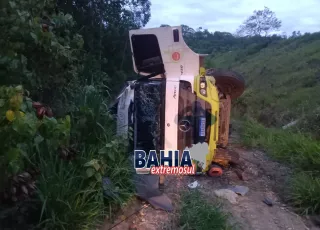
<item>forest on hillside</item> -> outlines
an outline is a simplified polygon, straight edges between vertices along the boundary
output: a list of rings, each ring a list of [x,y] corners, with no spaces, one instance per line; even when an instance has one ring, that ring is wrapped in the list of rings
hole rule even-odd
[[[115,137],[114,121],[108,110],[108,104],[113,96],[117,93],[126,79],[135,77],[132,68],[128,31],[144,27],[152,16],[150,10],[151,4],[149,0],[86,1],[56,0],[41,1],[37,0],[22,1],[16,0],[2,0],[0,4],[0,109],[1,116],[0,131],[0,168],[3,173],[0,178],[0,229],[93,229],[106,218],[112,218],[112,214],[134,194],[131,178],[132,172],[129,166],[126,150],[127,141]],[[289,36],[271,34],[281,27],[281,23],[270,9],[266,8],[255,12],[242,25],[240,21],[237,35],[222,31],[210,32],[203,28],[193,29],[183,24],[183,35],[188,45],[196,52],[209,54],[206,67],[233,69],[243,73],[248,83],[246,92],[235,104],[236,115],[246,115],[269,127],[279,127],[302,116],[309,118],[302,120],[299,130],[317,137],[319,133],[319,100],[316,94],[319,90],[320,46],[320,33],[301,35],[298,31]],[[250,20],[261,18],[261,24],[251,25]],[[301,206],[306,207],[312,206],[309,197]],[[264,14],[273,15],[269,21],[264,18]],[[312,145],[316,150],[319,145]],[[318,204],[314,211],[319,211]],[[315,168],[319,164],[313,162]]]
[[[206,68],[229,69],[242,73],[246,80],[246,90],[243,96],[234,101],[233,116],[247,116],[254,119],[268,127],[276,127],[280,128],[292,122],[297,123],[291,130],[310,134],[316,138],[320,138],[320,100],[318,96],[320,78],[320,32],[302,34],[298,31],[294,31],[289,36],[284,33],[280,34],[274,33],[281,29],[281,22],[267,6],[262,10],[257,10],[242,23],[236,33],[215,31],[211,32],[203,28],[194,29],[182,24],[184,40],[197,53],[209,54],[206,60]]]

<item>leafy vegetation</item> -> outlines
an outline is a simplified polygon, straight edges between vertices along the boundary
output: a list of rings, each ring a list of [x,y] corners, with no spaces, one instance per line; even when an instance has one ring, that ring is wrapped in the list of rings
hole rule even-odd
[[[15,215],[23,215],[30,209],[38,209],[37,222],[29,223],[43,229],[91,229],[99,223],[108,211],[122,204],[133,192],[130,178],[132,174],[126,152],[126,140],[114,137],[111,129],[104,128],[113,124],[112,118],[106,109],[102,101],[96,97],[96,91],[92,86],[83,91],[84,104],[76,104],[79,109],[71,121],[70,116],[60,119],[50,118],[46,116],[41,117],[33,107],[39,104],[32,102],[30,98],[22,96],[23,88],[19,87],[1,87],[1,98],[4,102],[1,108],[2,117],[1,128],[2,146],[1,155],[1,168],[3,172],[1,180],[2,195],[1,199],[2,207],[1,217],[6,220],[2,223],[5,227],[16,227],[28,225],[30,220],[25,218],[17,225],[7,219],[15,214],[8,212],[8,208],[23,202],[28,202],[29,208],[20,213],[19,209]],[[82,127],[91,127],[91,132]]]
[[[270,44],[275,43],[280,40],[284,40],[282,36],[275,35],[264,37],[258,35],[247,37],[240,37],[236,36],[229,32],[224,32],[216,31],[212,33],[205,29],[200,28],[196,29],[191,28],[186,25],[182,25],[182,30],[184,38],[189,47],[198,53],[209,54],[207,65],[209,67],[213,65],[212,61],[220,55],[227,55],[235,51],[242,51],[245,53],[243,54],[257,52],[261,49],[266,47]],[[231,64],[231,61],[226,63]]]
[[[109,113],[107,104],[111,94],[119,87],[131,72],[130,50],[126,47],[129,29],[138,28],[145,25],[150,16],[150,2],[142,0],[138,1],[127,0],[114,2],[102,1],[98,4],[91,1],[29,1],[5,0],[0,3],[0,46],[0,109],[1,161],[0,168],[2,172],[0,183],[0,228],[25,229],[94,229],[107,215],[110,219],[117,208],[133,195],[130,166],[126,150],[127,139],[116,138],[113,118]],[[113,88],[109,88],[111,81]]]

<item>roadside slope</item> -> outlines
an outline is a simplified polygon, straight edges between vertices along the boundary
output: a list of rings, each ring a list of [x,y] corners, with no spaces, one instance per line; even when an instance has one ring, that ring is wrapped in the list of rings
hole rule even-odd
[[[253,44],[248,48],[241,50],[240,49],[217,55],[210,57],[207,63],[207,67],[220,68],[229,68],[242,73],[246,77],[247,88],[244,94],[235,103],[234,111],[239,114],[245,114],[256,119],[261,123],[268,126],[274,126],[279,127],[303,116],[308,116],[300,125],[301,131],[310,132],[316,136],[319,136],[320,124],[319,108],[320,102],[319,91],[320,93],[320,33],[315,33],[296,38],[277,41],[270,44],[265,48],[261,49]]]

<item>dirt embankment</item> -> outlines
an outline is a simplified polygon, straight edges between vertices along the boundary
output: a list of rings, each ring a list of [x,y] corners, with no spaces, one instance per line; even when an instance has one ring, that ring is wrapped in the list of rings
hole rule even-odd
[[[232,204],[226,200],[222,200],[225,211],[231,214],[230,223],[234,224],[237,229],[254,230],[280,230],[284,229],[289,230],[320,229],[316,227],[308,220],[294,213],[292,209],[286,205],[281,201],[285,191],[284,182],[290,177],[290,170],[284,166],[271,160],[261,151],[251,150],[246,149],[239,145],[235,144],[236,137],[232,137],[233,143],[230,144],[230,148],[239,153],[241,165],[244,169],[243,180],[239,179],[234,170],[226,170],[224,174],[221,178],[212,178],[204,176],[192,177],[180,177],[172,176],[167,178],[165,192],[172,200],[177,211],[178,209],[179,199],[179,195],[184,189],[188,189],[187,185],[196,180],[201,184],[198,189],[203,192],[209,203],[210,201],[217,199],[213,190],[224,188],[234,185],[241,185],[249,188],[248,193],[243,196],[237,196],[237,204]],[[134,229],[143,230],[177,229],[178,212],[168,213],[154,209],[146,204],[138,201],[134,201],[126,207],[122,216],[115,222],[122,222],[113,228],[110,224],[104,226],[103,230],[111,229],[116,230]],[[267,198],[273,202],[273,206],[269,206],[262,201]]]

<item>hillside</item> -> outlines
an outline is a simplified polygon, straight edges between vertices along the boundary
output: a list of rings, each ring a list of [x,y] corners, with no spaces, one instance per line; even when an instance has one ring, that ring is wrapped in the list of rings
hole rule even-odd
[[[233,102],[232,115],[236,120],[242,121],[240,134],[243,144],[248,147],[261,149],[271,158],[281,162],[293,169],[294,173],[288,183],[284,183],[282,198],[305,214],[320,213],[320,174],[319,170],[320,164],[320,146],[319,142],[320,130],[320,32],[291,38],[281,37],[255,37],[238,38],[234,37],[232,46],[225,51],[212,52],[206,63],[207,68],[225,68],[234,70],[243,74],[246,80],[247,88],[243,95]],[[297,120],[296,124],[285,130],[280,127]]]
[[[255,118],[261,123],[267,126],[272,126],[279,127],[287,124],[297,119],[303,118],[299,124],[300,130],[306,132],[310,132],[319,137],[320,133],[320,99],[319,95],[320,91],[320,33],[315,33],[306,35],[296,38],[282,39],[270,44],[266,48],[261,48],[257,45],[253,44],[245,49],[235,49],[222,53],[210,56],[207,61],[207,67],[220,68],[229,68],[240,72],[246,77],[247,89],[242,97],[235,102],[234,115],[245,115]]]

